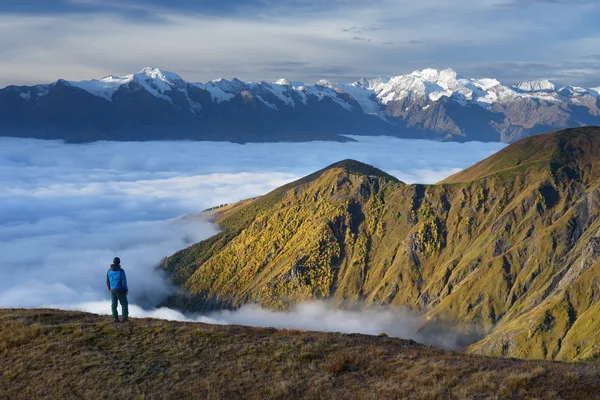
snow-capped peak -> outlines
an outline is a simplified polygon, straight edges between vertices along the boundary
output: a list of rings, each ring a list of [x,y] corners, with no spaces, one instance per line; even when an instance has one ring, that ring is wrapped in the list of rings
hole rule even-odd
[[[363,77],[356,81],[350,84],[353,86],[358,87],[360,87],[366,89],[368,89],[370,85],[369,86],[369,81],[368,79]]]
[[[456,89],[458,85],[457,82],[458,75],[456,71],[450,68],[442,70],[438,70],[429,68],[421,71],[413,71],[410,75],[424,81],[436,84],[437,85],[445,90],[452,90]]]
[[[410,75],[416,77],[432,82],[436,82],[438,75],[439,77],[439,71],[436,69],[431,68],[427,68],[427,69],[413,71]]]
[[[105,77],[100,79],[99,81],[107,83],[122,83],[130,81],[133,76],[134,75],[128,75],[124,77],[120,77],[112,75],[109,75]]]
[[[246,84],[238,79],[234,77],[231,81],[223,78],[218,78],[220,79],[213,80],[203,85],[202,86],[210,93],[214,103],[219,103],[231,100],[235,97],[236,93],[246,90]],[[195,84],[196,86],[200,86],[200,84]]]
[[[165,94],[177,88],[185,86],[186,82],[176,74],[171,72],[159,70],[158,68],[146,67],[139,72],[133,75],[133,80],[143,87],[147,91],[156,97],[164,98],[166,100],[171,101],[170,97]]]
[[[548,91],[555,91],[556,89],[555,84],[546,79],[546,80],[522,81],[514,85],[514,89],[515,88],[521,91],[527,92]]]
[[[174,73],[162,70],[158,68],[146,67],[136,74],[134,74],[134,78],[141,79],[148,79],[148,78],[161,81],[171,85],[178,85],[185,82],[180,76]]]
[[[69,85],[77,87],[86,91],[93,95],[105,98],[110,101],[115,92],[122,86],[132,81],[133,75],[128,75],[124,77],[119,77],[112,75],[110,75],[98,80],[70,81],[66,81]]]
[[[290,82],[287,80],[283,78],[281,78],[274,82],[274,84],[282,86],[290,87],[292,86]]]
[[[165,96],[165,92],[173,90],[173,88],[185,86],[186,82],[176,74],[171,72],[161,70],[157,68],[147,67],[137,73],[120,77],[114,75],[110,75],[98,80],[72,81],[67,81],[67,83],[73,86],[78,87],[96,96],[102,97],[108,100],[112,100],[112,97],[117,90],[124,85],[134,81],[141,85],[145,89],[153,95],[170,100],[169,96]]]
[[[483,90],[487,91],[495,87],[502,86],[502,83],[496,79],[488,78],[480,78],[482,79],[477,79],[473,80],[474,83]]]
[[[363,88],[369,90],[374,90],[379,87],[389,82],[391,78],[390,76],[380,76],[380,77],[369,79],[364,77],[352,83],[351,82],[351,86]]]
[[[205,86],[207,88],[218,88],[226,92],[231,93],[235,93],[240,91],[245,90],[247,85],[243,82],[236,78],[229,80],[223,78],[219,78],[219,79],[208,82]]]
[[[383,104],[408,98],[419,99],[420,102],[428,99],[436,101],[445,96],[448,97],[452,96],[454,92],[458,92],[468,94],[469,90],[461,90],[457,73],[453,69],[438,70],[429,68],[421,71],[417,70],[407,75],[403,75],[392,77],[386,83],[383,79],[378,82],[369,82],[369,85]]]
[[[429,68],[418,71],[420,70],[413,71],[410,75],[421,78],[422,79],[431,82],[454,80],[456,80],[458,73],[454,70],[450,68],[440,70]]]
[[[317,86],[321,86],[333,89],[335,88],[334,84],[330,81],[325,79],[322,79],[317,82],[316,83]]]

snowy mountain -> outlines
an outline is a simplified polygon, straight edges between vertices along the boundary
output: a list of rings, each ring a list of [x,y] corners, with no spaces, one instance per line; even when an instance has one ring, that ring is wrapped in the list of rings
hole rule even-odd
[[[220,79],[204,83],[187,82],[176,74],[155,68],[144,68],[140,72],[122,77],[110,76],[97,80],[77,81],[60,80],[51,84],[22,87],[11,86],[0,90],[0,134],[7,136],[20,136],[67,140],[76,142],[99,140],[162,140],[167,139],[226,140],[240,142],[326,140],[348,140],[342,134],[391,135],[402,137],[456,140],[512,141],[536,132],[585,125],[600,125],[600,88],[560,87],[547,80],[520,82],[513,86],[504,85],[497,80],[488,78],[476,79],[461,77],[452,69],[440,70],[426,69],[399,76],[364,79],[348,84],[337,84],[323,79],[312,85],[280,79],[275,82],[243,82],[237,79]]]

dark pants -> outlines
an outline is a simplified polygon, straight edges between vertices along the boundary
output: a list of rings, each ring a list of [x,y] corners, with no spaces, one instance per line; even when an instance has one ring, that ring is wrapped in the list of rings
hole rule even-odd
[[[113,319],[118,319],[118,314],[117,307],[119,302],[121,303],[122,311],[122,316],[123,320],[128,320],[128,304],[127,295],[122,292],[111,292],[111,298],[112,302],[111,303],[112,315]]]

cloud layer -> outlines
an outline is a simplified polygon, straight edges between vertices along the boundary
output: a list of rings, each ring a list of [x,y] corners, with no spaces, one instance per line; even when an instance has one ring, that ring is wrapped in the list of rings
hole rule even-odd
[[[411,314],[399,308],[380,310],[354,311],[336,309],[326,302],[316,301],[300,304],[292,311],[282,312],[266,310],[254,305],[246,305],[237,310],[216,312],[206,315],[185,315],[175,310],[165,308],[146,310],[136,305],[130,306],[130,316],[134,318],[155,318],[173,321],[194,322],[222,325],[239,325],[310,331],[350,333],[359,333],[371,335],[387,334],[388,336],[415,340],[421,343],[451,350],[457,350],[473,342],[475,337],[468,332],[446,329],[431,329],[426,332],[421,331],[422,322],[418,315]],[[102,315],[110,315],[110,301],[61,306],[61,308],[94,313]]]
[[[313,0],[276,1],[160,1],[52,0],[33,3],[25,0],[0,5],[0,85],[43,83],[61,78],[74,79],[98,78],[111,73],[124,74],[135,72],[146,66],[156,66],[179,73],[187,80],[205,81],[221,77],[237,77],[244,80],[275,80],[282,77],[311,83],[323,78],[345,82],[364,76],[396,75],[427,67],[443,68],[451,67],[466,75],[494,77],[511,83],[522,79],[549,78],[563,83],[599,86],[600,63],[597,59],[600,36],[596,27],[600,9],[598,1],[518,0],[484,0],[475,2],[463,0],[377,0],[369,2],[350,0],[324,2]]]
[[[140,312],[170,314],[170,310],[148,311],[173,290],[165,276],[154,269],[160,260],[178,250],[215,234],[219,228],[199,218],[180,219],[182,215],[199,212],[209,207],[259,195],[342,159],[351,158],[375,165],[407,182],[433,183],[501,149],[505,145],[498,143],[445,143],[377,137],[355,137],[356,143],[319,142],[280,144],[245,144],[194,142],[156,142],[136,143],[102,142],[79,145],[29,139],[0,138],[0,282],[0,307],[73,307],[107,301],[105,274],[113,257],[119,255],[129,278],[130,301],[140,307]],[[247,323],[259,310],[249,309],[247,313],[213,317],[230,323]],[[267,313],[257,320],[272,325],[280,318]],[[338,322],[325,326],[321,329],[334,329]],[[293,320],[282,317],[284,326]],[[103,310],[108,311],[107,303],[102,303]],[[320,327],[319,322],[306,327]]]

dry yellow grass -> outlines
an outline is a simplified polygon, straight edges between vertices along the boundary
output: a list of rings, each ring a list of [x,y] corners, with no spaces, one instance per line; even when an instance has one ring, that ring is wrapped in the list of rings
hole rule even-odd
[[[284,399],[288,398],[353,399],[541,399],[552,398],[587,399],[600,398],[600,365],[490,358],[438,350],[409,341],[384,337],[307,332],[187,323],[137,318],[130,324],[112,325],[109,318],[85,313],[50,310],[0,310],[0,398],[15,399],[59,398],[96,399],[107,398],[168,399],[187,398],[218,399]]]
[[[600,360],[600,287],[598,281],[600,265],[600,128],[586,127],[539,135],[520,141],[437,185],[406,185],[373,167],[348,159],[257,198],[218,210],[216,221],[224,229],[219,234],[168,257],[161,266],[184,291],[165,300],[164,305],[191,312],[236,307],[257,302],[264,308],[287,309],[306,301],[326,299],[339,308],[397,306],[423,313],[425,329],[435,330],[442,323],[482,339],[467,350],[479,354],[529,359],[578,360]]]

